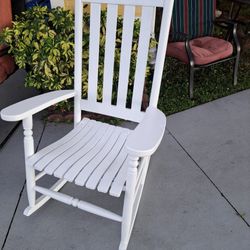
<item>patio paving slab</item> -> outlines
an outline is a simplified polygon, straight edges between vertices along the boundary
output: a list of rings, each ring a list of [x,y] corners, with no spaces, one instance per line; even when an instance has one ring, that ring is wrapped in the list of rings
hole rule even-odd
[[[246,220],[250,225],[250,90],[244,91],[186,111],[173,115],[168,118],[168,129],[212,180],[233,205]]]
[[[171,136],[167,132],[159,149],[152,159],[145,187],[128,250],[222,250],[249,250],[250,242],[249,229],[228,203],[222,198],[220,194]],[[71,249],[84,250],[114,250],[118,248],[120,237],[120,224],[96,216],[52,200],[30,217],[26,217],[22,215],[24,209],[27,205],[26,191],[24,192],[17,210],[4,250],[24,249],[29,250],[67,250]],[[114,213],[122,210],[122,200],[78,187],[68,183],[62,191],[68,194],[98,204],[102,204],[107,208],[113,208]],[[69,124],[48,124],[44,132],[40,147],[47,145],[59,138],[72,128]],[[53,178],[45,178],[42,185],[49,185]],[[7,210],[2,210],[3,215]],[[5,197],[7,203],[9,197]]]
[[[13,135],[5,145],[0,151],[0,200],[0,243],[2,247],[2,245],[10,223],[15,210],[16,205],[25,180],[25,172],[23,150],[23,132],[21,124]],[[34,125],[35,143],[35,147],[37,144],[39,139],[40,139],[43,128],[43,123],[41,119],[35,119]]]

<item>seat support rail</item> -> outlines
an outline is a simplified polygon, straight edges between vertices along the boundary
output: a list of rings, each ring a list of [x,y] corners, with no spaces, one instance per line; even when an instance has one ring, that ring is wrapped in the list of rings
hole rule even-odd
[[[34,190],[46,196],[47,197],[52,198],[59,201],[69,205],[71,205],[87,212],[112,220],[119,222],[123,221],[122,220],[122,217],[108,210],[107,210],[95,205],[88,202],[82,201],[78,199],[68,195],[61,193],[58,192],[52,189],[48,189],[43,187],[38,186],[34,186]]]

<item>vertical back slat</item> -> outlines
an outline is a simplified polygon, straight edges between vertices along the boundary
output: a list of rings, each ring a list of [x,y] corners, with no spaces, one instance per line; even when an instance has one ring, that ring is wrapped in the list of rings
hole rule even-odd
[[[107,7],[107,22],[106,26],[107,28],[106,32],[105,53],[104,70],[103,91],[103,103],[110,104],[111,104],[112,98],[113,75],[114,71],[114,58],[115,54],[116,36],[117,19],[118,7],[117,5],[112,5],[108,4]]]
[[[141,24],[140,33],[140,37],[139,41],[137,59],[135,77],[133,93],[132,102],[132,109],[139,110],[141,109],[141,107],[143,92],[145,81],[146,70],[148,55],[150,38],[152,21],[154,11],[153,7],[143,7],[142,10]]]
[[[82,31],[83,25],[82,21],[83,9],[83,5],[81,0],[76,0],[75,5],[75,56],[74,61],[75,65],[74,70],[74,88],[76,92],[76,96],[74,100],[74,121],[75,127],[81,120],[81,108],[80,103],[82,96],[82,41],[83,35]]]
[[[100,20],[101,8],[101,4],[96,4],[92,3],[90,7],[90,25],[89,56],[89,65],[88,86],[88,100],[96,102],[97,98],[97,91],[98,77],[99,55],[100,32]]]
[[[153,18],[151,28],[151,34],[153,37],[154,39],[155,37],[155,31],[156,17],[156,7],[154,7],[153,14]]]
[[[171,20],[172,12],[174,1],[175,0],[170,0],[172,1],[166,1],[164,5],[164,9],[162,19],[159,42],[157,53],[155,68],[154,73],[153,81],[150,98],[150,106],[157,107],[159,96],[161,84],[163,69],[164,68],[165,56],[168,42],[169,32]]]
[[[117,105],[121,107],[125,107],[126,105],[127,96],[128,88],[128,84],[130,68],[131,53],[132,47],[133,33],[134,27],[135,11],[135,7],[133,6],[125,6],[124,11],[123,23],[122,42],[121,50],[120,63],[119,79],[118,88]]]

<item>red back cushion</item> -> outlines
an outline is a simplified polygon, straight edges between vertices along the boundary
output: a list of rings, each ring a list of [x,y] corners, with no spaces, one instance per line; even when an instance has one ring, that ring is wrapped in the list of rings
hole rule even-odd
[[[2,28],[8,27],[12,25],[12,15],[11,0],[0,0],[0,32],[4,29]],[[0,44],[0,50],[4,48],[5,46]]]

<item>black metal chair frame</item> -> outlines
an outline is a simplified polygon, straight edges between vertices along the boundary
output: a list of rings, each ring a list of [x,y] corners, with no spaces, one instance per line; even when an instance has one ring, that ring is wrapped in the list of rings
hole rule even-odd
[[[249,6],[250,8],[250,0],[233,0],[231,6],[228,17],[229,19],[234,21],[243,26],[245,26],[245,30],[244,31],[245,35],[248,35],[250,31],[250,21],[240,21],[238,20],[239,14],[243,6]]]
[[[226,29],[229,31],[226,35],[225,40],[232,40],[234,48],[233,54],[229,57],[204,65],[196,65],[194,61],[194,56],[193,58],[192,50],[190,45],[190,41],[195,38],[191,38],[188,34],[177,32],[172,32],[171,35],[175,35],[176,34],[181,36],[185,42],[185,48],[188,56],[189,82],[189,95],[190,99],[194,99],[194,75],[196,71],[204,68],[231,60],[234,61],[233,80],[233,86],[237,85],[237,79],[241,47],[238,39],[237,32],[237,23],[231,20],[216,20],[213,24],[221,28]]]

